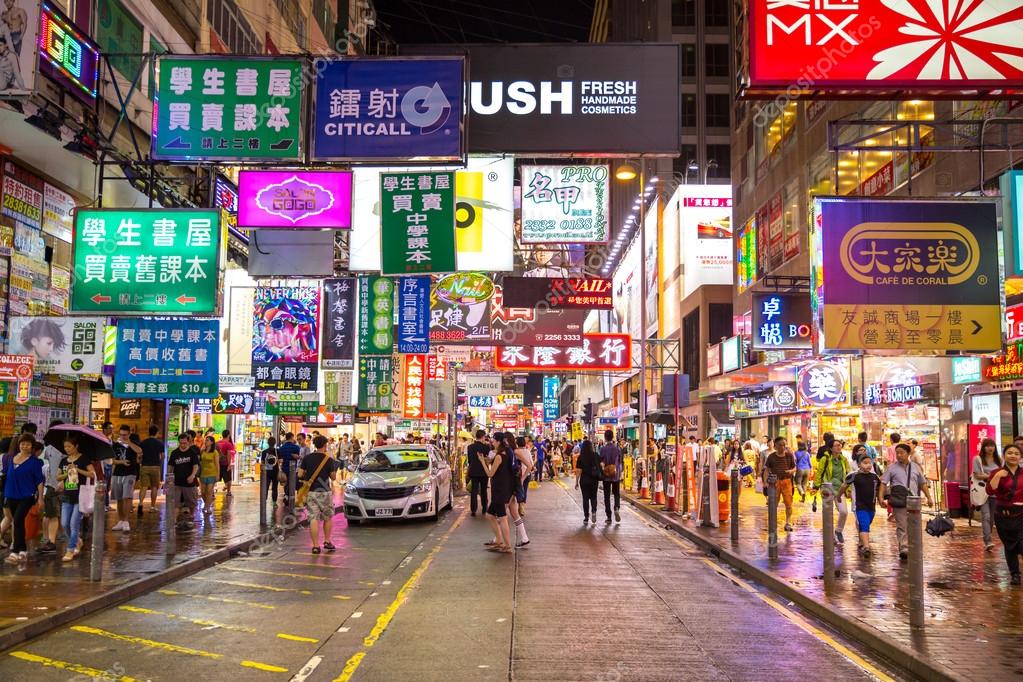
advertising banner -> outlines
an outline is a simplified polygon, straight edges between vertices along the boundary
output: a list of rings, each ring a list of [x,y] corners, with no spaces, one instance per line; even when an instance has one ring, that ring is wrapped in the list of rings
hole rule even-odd
[[[316,390],[319,357],[319,324],[320,292],[318,286],[295,286],[291,287],[256,287],[253,298],[252,371],[258,390]]]
[[[748,90],[756,93],[788,91],[815,92],[833,90],[873,93],[880,91],[921,91],[950,94],[981,89],[1016,87],[1023,78],[1023,65],[1018,58],[1014,29],[1023,17],[1023,8],[1016,2],[994,3],[985,2],[944,4],[920,0],[824,0],[785,2],[774,0],[751,0],[747,5]]]
[[[272,58],[162,55],[157,58],[157,95],[153,113],[152,138],[152,158],[171,161],[300,161],[304,157],[301,146],[304,116],[302,84],[304,59],[277,57]]]
[[[405,173],[386,173],[381,175],[381,270],[382,274],[437,273],[456,271],[454,226],[455,214],[454,172],[423,173],[409,172]]]
[[[471,122],[468,126],[469,152],[536,153],[540,155],[603,153],[610,155],[642,154],[673,156],[679,155],[681,61],[680,46],[672,43],[613,44],[562,43],[556,44],[467,44]]]
[[[100,50],[98,45],[94,42],[62,13],[45,1],[42,5],[39,39],[39,72],[57,82],[73,96],[87,106],[94,106],[97,94],[100,68]]]
[[[815,312],[820,329],[820,350],[954,350],[987,352],[1001,349],[1001,316],[995,203],[987,201],[961,200],[855,200],[816,197],[814,231],[823,248],[813,250],[811,290],[816,293]]]
[[[501,375],[494,373],[472,373],[465,375],[465,393],[469,396],[499,396],[502,392]]]
[[[266,414],[272,416],[292,416],[307,417],[318,414],[320,405],[317,400],[306,400],[286,395],[277,396],[270,394],[267,398],[265,408]]]
[[[849,403],[849,375],[844,362],[833,362],[817,361],[801,366],[797,373],[796,390],[800,409],[821,409]]]
[[[227,359],[227,370],[230,374],[247,376],[251,382],[252,339],[254,287],[231,287],[229,291],[228,308]],[[249,383],[245,388],[252,388],[255,383]],[[221,383],[221,387],[227,387],[226,383]]]
[[[353,405],[352,395],[353,396],[353,371],[324,371],[324,395],[325,403],[330,406],[349,406]]]
[[[374,357],[359,356],[359,391],[358,408],[360,412],[388,413],[392,410],[393,360],[392,356]]]
[[[256,408],[258,403],[255,394],[247,392],[236,392],[234,393],[220,393],[211,400],[211,406],[212,414],[250,415],[257,413]]]
[[[427,366],[427,381],[442,381],[447,380],[448,374],[448,370],[446,360],[433,353],[426,356]]]
[[[327,230],[304,230],[256,229],[251,231],[251,242],[259,247],[249,249],[248,258],[248,273],[252,278],[271,277],[294,277],[325,278],[332,277],[334,273],[336,247],[335,242],[335,232]]]
[[[732,201],[730,185],[704,185],[682,184],[677,190],[682,245],[683,281],[682,298],[686,297],[704,285],[733,284],[732,228],[731,224]]]
[[[521,215],[521,243],[606,243],[609,238],[608,222],[610,208],[609,165],[531,166],[525,165],[520,168],[522,188]]]
[[[73,215],[76,205],[75,200],[73,196],[47,183],[44,186],[42,219],[41,224],[43,232],[69,243],[72,241]]]
[[[812,329],[813,321],[809,294],[792,294],[754,293],[752,304],[752,350],[807,349],[812,348]]]
[[[543,376],[543,421],[547,423],[551,423],[557,420],[560,415],[560,378],[556,376]]]
[[[548,310],[539,310],[532,308],[512,308],[503,306],[503,290],[501,286],[495,286],[495,293],[491,301],[491,317],[490,321],[492,342],[496,345],[518,344],[556,346],[564,347],[581,344],[583,337],[583,329],[588,311],[580,309]]]
[[[495,396],[488,395],[484,396],[480,395],[472,395],[467,397],[468,403],[468,407],[473,408],[489,409],[494,407],[495,401]]]
[[[221,282],[220,261],[220,211],[212,209],[161,209],[89,209],[76,211],[73,248],[74,278],[72,283],[71,311],[118,315],[145,314],[181,315],[194,314],[216,314],[218,305],[217,293]]]
[[[28,383],[32,379],[35,357],[31,355],[16,355],[4,354],[0,356],[0,382],[11,382]]]
[[[35,371],[56,374],[101,374],[103,366],[103,343],[105,322],[104,318],[54,317],[24,317],[12,316],[9,322],[10,332],[8,346],[9,352],[35,356]]]
[[[407,354],[413,353],[420,354],[429,353],[429,333],[431,280],[428,275],[418,277],[402,277],[398,279],[398,327],[397,352]]]
[[[958,356],[952,358],[952,381],[953,385],[965,384],[977,382],[981,381],[984,361],[981,357],[973,356]]]
[[[430,339],[431,343],[454,344],[488,344],[491,340],[491,300],[486,300],[472,303],[452,302],[440,298],[435,287],[430,294]]]
[[[394,339],[393,326],[393,312],[395,285],[393,279],[385,277],[359,277],[359,284],[359,355],[385,355],[390,356],[393,352]]]
[[[332,278],[323,281],[323,315],[321,353],[321,363],[324,368],[354,369],[355,311],[355,296],[356,282],[355,278]]]
[[[542,304],[552,309],[569,308],[579,308],[589,310],[599,309],[612,310],[612,281],[607,278],[550,278],[505,276],[502,281],[503,304],[511,307],[535,308]]]
[[[468,157],[465,170],[455,170],[455,228],[457,269],[462,272],[477,271],[499,272],[513,270],[514,237],[514,159],[511,155],[500,157]],[[354,172],[354,222],[350,237],[350,267],[352,271],[379,271],[381,267],[380,229],[381,219],[381,173],[417,170],[405,168],[357,168]]]
[[[585,334],[581,345],[572,347],[530,346],[505,346],[495,355],[495,367],[500,370],[533,371],[583,371],[600,370],[611,371],[631,369],[631,338],[625,334]]]
[[[41,230],[43,209],[43,192],[46,185],[41,178],[6,159],[3,163],[2,206],[2,215],[7,216],[24,225]]]
[[[40,0],[6,0],[0,13],[0,53],[4,68],[0,68],[0,99],[10,99],[29,96],[34,92],[39,49],[40,7]]]
[[[402,414],[405,419],[421,419],[424,415],[425,360],[424,354],[408,354],[403,357],[402,392]]]
[[[463,153],[462,136],[464,57],[413,57],[367,59],[318,59],[314,64],[317,75],[315,91],[315,118],[312,157],[319,161],[358,159],[377,160],[418,158],[423,159],[460,160]]]
[[[351,227],[352,205],[352,173],[336,171],[265,171],[243,170],[239,172],[239,195],[238,226],[247,227],[319,228],[346,229]]]
[[[1000,435],[997,431],[997,426],[990,424],[970,424],[968,428],[969,444],[969,455],[971,463],[975,457],[979,455],[984,440],[991,439],[996,443],[996,448],[1000,441]]]
[[[116,397],[173,399],[209,398],[218,395],[219,340],[219,320],[126,318],[117,321],[116,352],[113,393]]]

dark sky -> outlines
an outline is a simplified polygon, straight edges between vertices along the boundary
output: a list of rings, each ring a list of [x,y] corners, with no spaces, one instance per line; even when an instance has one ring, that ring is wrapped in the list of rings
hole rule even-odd
[[[588,37],[595,0],[375,0],[374,4],[378,17],[378,29],[384,29],[398,44],[431,43],[517,42],[585,42]]]

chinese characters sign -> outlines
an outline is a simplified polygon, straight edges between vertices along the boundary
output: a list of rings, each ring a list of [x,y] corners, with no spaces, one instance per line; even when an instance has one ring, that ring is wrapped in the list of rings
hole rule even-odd
[[[489,297],[493,295],[494,285],[488,278],[478,273],[458,273],[442,278],[432,289],[430,295],[430,341],[437,343],[458,344],[480,342],[489,342],[491,338],[491,309]]]
[[[211,320],[135,318],[119,320],[117,324],[114,382],[114,395],[118,397],[137,398],[209,398],[218,395],[219,333],[219,321]]]
[[[542,303],[551,309],[570,308],[580,308],[590,310],[599,309],[612,310],[612,280],[605,278],[550,278],[505,276],[502,281],[502,304],[514,308],[535,308]]]
[[[1017,2],[995,3],[980,2],[943,4],[920,0],[752,0],[748,4],[748,74],[750,90],[772,92],[796,86],[803,91],[836,89],[869,91],[913,89],[951,93],[980,88],[1002,88],[1018,84],[1023,76],[1023,64],[1016,58],[1018,43],[1012,31],[1023,16],[1023,8]]]
[[[497,286],[491,302],[491,315],[490,324],[493,343],[497,345],[520,344],[544,346],[575,346],[581,344],[583,337],[583,328],[588,311],[581,309],[550,310],[529,308],[512,308],[503,306],[503,287]]]
[[[500,370],[533,371],[550,371],[627,370],[631,368],[631,338],[625,334],[584,334],[581,345],[573,347],[529,346],[506,346],[499,349],[495,357],[495,367]]]
[[[460,57],[316,60],[315,136],[313,140],[313,158],[317,160],[358,159],[407,159],[411,157],[460,160],[462,155],[463,75],[464,59]]]
[[[800,367],[797,374],[797,392],[800,409],[809,408],[826,408],[847,403],[849,398],[848,374],[843,364],[818,361]]]
[[[410,354],[403,357],[403,405],[402,414],[405,419],[418,419],[424,417],[425,357],[421,354]]]
[[[252,336],[252,371],[257,389],[310,391],[316,389],[319,354],[319,316],[320,296],[319,288],[314,286],[257,287],[254,294],[254,310]]]
[[[223,414],[246,415],[257,413],[258,401],[253,393],[245,392],[237,392],[235,393],[220,393],[211,400],[211,410],[212,414]]]
[[[1023,342],[1009,344],[1006,348],[1005,352],[993,358],[990,365],[983,368],[983,378],[988,381],[1006,381],[1023,379]]]
[[[352,204],[352,174],[348,172],[314,171],[267,171],[243,170],[239,173],[239,195],[238,222],[241,227],[330,228],[346,229],[351,227]]]
[[[394,342],[393,331],[394,281],[386,277],[360,277],[359,281],[359,355],[392,355]]]
[[[398,310],[399,314],[397,347],[398,353],[413,353],[424,354],[429,352],[430,291],[431,281],[428,275],[418,277],[401,277],[398,281]]]
[[[301,160],[302,102],[302,60],[282,58],[264,59],[249,57],[245,58],[161,56],[158,60],[158,94],[153,116],[152,157],[164,160]]]
[[[790,294],[758,293],[753,295],[752,322],[752,350],[801,349],[812,349],[812,318],[809,296],[805,294]]]
[[[575,165],[571,166],[521,166],[522,196],[521,243],[607,243],[609,236],[608,228],[609,204],[609,165]]]
[[[731,189],[729,185],[706,185],[684,184],[678,187],[664,215],[673,215],[677,205],[682,255],[683,277],[682,298],[686,297],[704,285],[729,285],[733,284],[732,223],[732,204]],[[647,243],[658,241],[647,236]],[[740,236],[739,249],[745,247]]]
[[[454,172],[421,173],[408,172],[404,173],[386,173],[381,175],[381,220],[382,274],[439,273],[455,271],[455,229]]]
[[[98,374],[102,372],[104,323],[103,318],[62,317],[11,317],[8,347],[10,351],[34,356],[36,371],[59,374]]]
[[[324,310],[322,330],[321,361],[324,368],[352,369],[354,365],[355,278],[337,278],[324,280],[323,284]]]
[[[359,357],[359,392],[358,409],[362,412],[378,412],[387,413],[391,411],[392,402],[393,368],[393,360],[392,356],[374,357]]]
[[[996,230],[995,204],[987,201],[889,200],[882,201],[817,198],[815,204],[814,236],[820,240],[822,249],[814,249],[811,267],[811,291],[816,292],[815,313],[821,326],[821,350],[859,349],[992,351],[1001,348],[1001,317]]]
[[[71,311],[118,314],[147,313],[175,315],[190,314],[211,314],[217,312],[217,291],[220,280],[220,211],[210,209],[120,209],[102,210],[76,210],[74,237],[74,276],[71,295]]]
[[[285,394],[277,396],[268,396],[266,404],[266,414],[274,416],[294,416],[307,417],[318,413],[320,405],[317,400],[304,400],[299,398],[297,393],[295,396]]]
[[[556,376],[543,376],[543,409],[542,413],[543,421],[547,423],[551,423],[557,420],[560,414],[560,378]]]

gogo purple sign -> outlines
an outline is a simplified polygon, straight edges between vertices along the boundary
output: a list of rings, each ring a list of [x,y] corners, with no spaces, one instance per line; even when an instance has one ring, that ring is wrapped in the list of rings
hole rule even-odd
[[[265,228],[269,227],[350,229],[351,225],[352,207],[352,176],[351,172],[275,171],[243,171],[239,173],[239,202],[238,225],[243,228]]]

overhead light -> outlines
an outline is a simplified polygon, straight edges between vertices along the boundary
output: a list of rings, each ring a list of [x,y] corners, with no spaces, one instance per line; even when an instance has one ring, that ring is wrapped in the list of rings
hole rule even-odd
[[[690,160],[688,165],[687,168],[688,171],[697,171],[699,170],[699,166],[696,160]]]
[[[615,176],[617,180],[625,182],[633,180],[638,176],[638,172],[635,166],[627,162],[618,166],[616,170]]]

